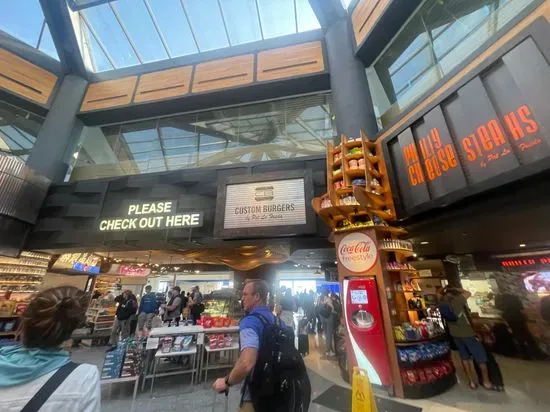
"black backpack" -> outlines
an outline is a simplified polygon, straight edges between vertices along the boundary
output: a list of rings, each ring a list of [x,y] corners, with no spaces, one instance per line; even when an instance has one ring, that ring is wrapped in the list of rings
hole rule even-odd
[[[327,303],[323,303],[319,305],[319,314],[324,318],[328,318],[332,315],[333,311],[332,307],[328,304]]]
[[[256,411],[267,412],[308,412],[311,396],[311,386],[302,357],[294,345],[294,331],[288,327],[282,327],[277,317],[274,324],[269,323],[265,317],[257,313],[249,315],[260,319],[264,326],[264,330],[262,336],[256,364],[251,374],[247,378],[246,383],[250,391],[252,402]]]

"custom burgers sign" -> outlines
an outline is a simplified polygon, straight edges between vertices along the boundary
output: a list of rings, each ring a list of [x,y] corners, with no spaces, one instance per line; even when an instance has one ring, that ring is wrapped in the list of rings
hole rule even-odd
[[[378,256],[378,252],[376,244],[372,238],[364,233],[357,232],[349,234],[342,238],[338,246],[337,253],[339,262],[348,270],[357,273],[362,273],[371,269],[376,263]]]

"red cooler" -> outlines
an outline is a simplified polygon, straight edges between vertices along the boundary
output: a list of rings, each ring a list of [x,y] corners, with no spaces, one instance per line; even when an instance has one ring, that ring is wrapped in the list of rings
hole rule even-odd
[[[363,277],[361,278],[347,278],[343,280],[344,314],[348,336],[348,353],[354,365],[367,371],[369,379],[372,384],[388,386],[392,384],[388,351],[384,335],[383,324],[379,298],[375,277]]]

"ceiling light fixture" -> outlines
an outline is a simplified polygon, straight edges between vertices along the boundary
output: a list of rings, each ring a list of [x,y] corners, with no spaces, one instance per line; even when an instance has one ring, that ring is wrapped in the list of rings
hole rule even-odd
[[[522,248],[526,247],[526,244],[522,243],[518,245],[520,246],[518,247]]]
[[[419,244],[423,245],[427,245],[430,243],[427,241],[423,241]]]
[[[195,270],[194,272],[197,274],[201,273],[200,272],[200,270]]]
[[[416,252],[415,254],[414,252],[413,257],[415,257],[416,259],[417,255]]]

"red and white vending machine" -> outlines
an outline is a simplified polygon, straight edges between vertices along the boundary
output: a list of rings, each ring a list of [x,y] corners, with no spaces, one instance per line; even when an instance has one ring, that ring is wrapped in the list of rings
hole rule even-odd
[[[380,304],[380,300],[375,275],[378,271],[379,261],[377,245],[373,237],[364,232],[354,232],[337,239],[337,254],[339,262],[339,276],[342,281],[342,298],[347,336],[347,350],[350,366],[357,366],[367,372],[369,379],[372,384],[388,386],[393,384]]]
[[[369,379],[372,384],[387,386],[392,385],[392,381],[387,346],[384,334],[382,316],[380,309],[380,303],[375,277],[362,277],[360,278],[345,278],[343,282],[344,314],[348,336],[348,354],[353,365],[367,371]]]

